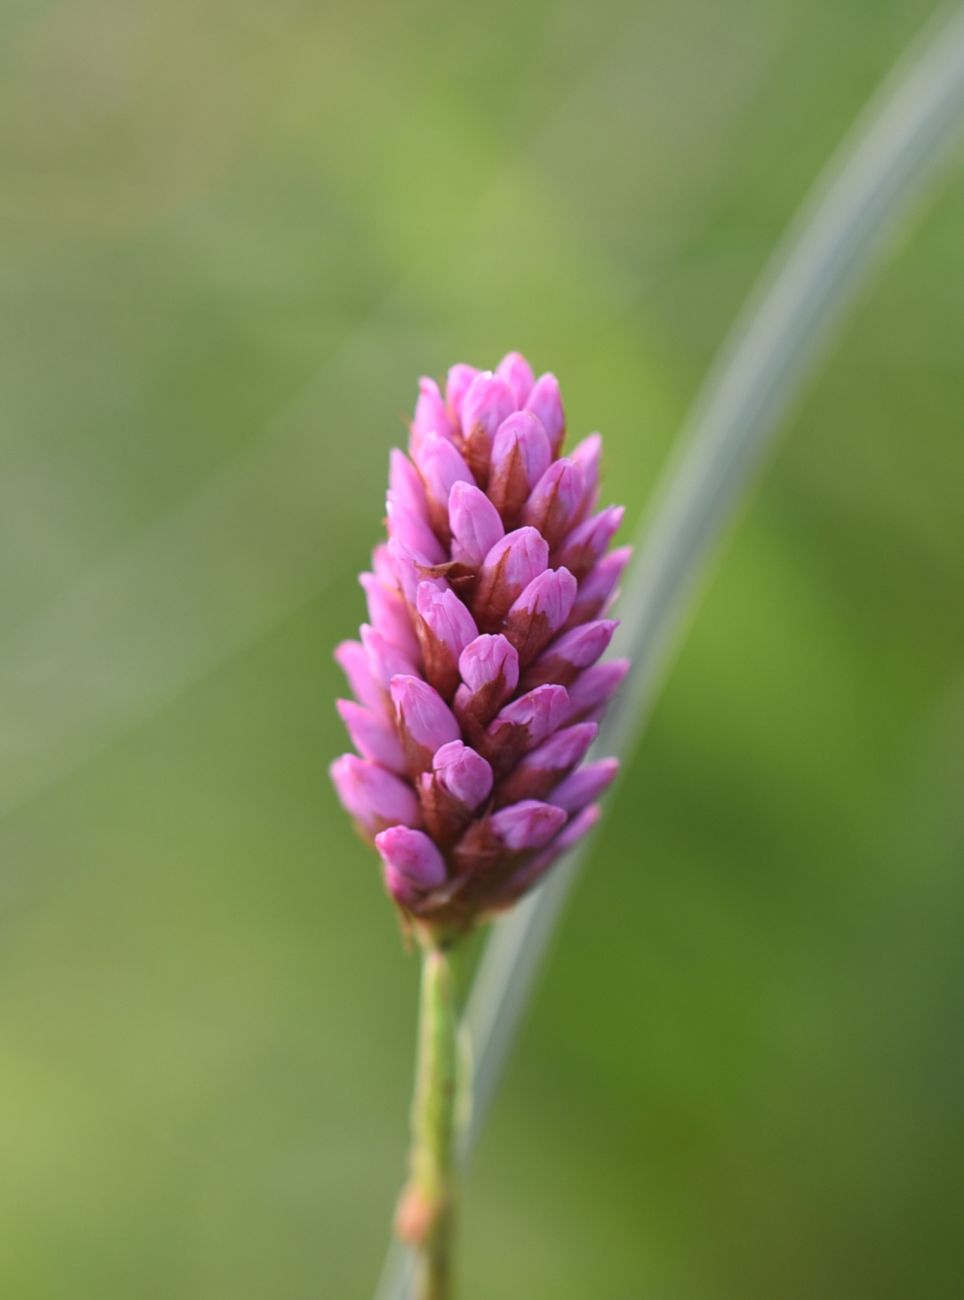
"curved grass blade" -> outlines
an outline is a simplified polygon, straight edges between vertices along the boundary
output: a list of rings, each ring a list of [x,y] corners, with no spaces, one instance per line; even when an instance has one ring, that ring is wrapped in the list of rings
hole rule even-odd
[[[642,732],[659,679],[711,556],[753,480],[763,454],[855,296],[868,281],[888,238],[898,229],[950,151],[964,125],[964,7],[941,14],[900,61],[867,106],[813,188],[725,342],[681,433],[677,452],[637,538],[637,558],[621,603],[618,652],[633,658],[634,668],[623,690],[622,707],[614,711],[597,744],[601,752],[627,755]],[[463,1160],[476,1140],[558,918],[586,850],[577,851],[551,875],[546,885],[493,929],[474,981],[464,1019],[474,1050],[473,1122],[464,1137]],[[413,1273],[407,1250],[397,1245],[389,1250],[375,1300],[408,1300]]]

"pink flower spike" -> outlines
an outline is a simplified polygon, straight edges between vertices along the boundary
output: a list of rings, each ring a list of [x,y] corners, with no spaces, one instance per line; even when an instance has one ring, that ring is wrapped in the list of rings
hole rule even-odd
[[[456,719],[439,694],[425,681],[412,675],[396,675],[390,681],[390,691],[395,710],[399,732],[408,763],[409,770],[413,775],[431,769],[433,755],[442,745],[460,738],[460,730]]]
[[[564,564],[581,580],[606,551],[612,538],[621,524],[625,512],[622,506],[611,506],[583,522],[570,534],[560,552],[559,561]]]
[[[455,708],[458,716],[476,727],[483,727],[489,723],[497,711],[513,694],[518,684],[520,673],[518,653],[504,635],[482,634],[464,649],[459,660],[459,670],[464,684],[458,688],[455,699]]]
[[[612,620],[599,620],[574,628],[556,640],[532,666],[525,676],[525,685],[534,686],[547,682],[561,683],[567,686],[573,681],[581,670],[594,664],[608,647],[619,622]]]
[[[458,659],[465,647],[478,636],[478,630],[470,613],[457,594],[451,590],[441,591],[431,583],[423,582],[417,587],[416,605],[418,616],[418,639],[421,645],[426,677],[445,699],[450,699],[459,683]]]
[[[524,527],[506,535],[488,553],[481,568],[473,602],[473,611],[480,626],[487,630],[496,626],[528,584],[548,567],[549,548],[536,529]]]
[[[362,759],[352,754],[345,754],[330,766],[330,774],[341,802],[364,830],[372,835],[389,826],[399,823],[418,825],[421,818],[419,806],[411,787],[377,763]]]
[[[522,522],[538,529],[552,548],[556,547],[577,520],[585,495],[585,478],[582,466],[566,457],[552,463],[537,483],[523,509]]]
[[[480,755],[461,741],[455,741],[442,746],[434,755],[432,767],[435,779],[446,793],[468,811],[473,813],[488,798],[493,786],[492,766]]]
[[[547,372],[537,380],[526,400],[525,406],[539,418],[548,436],[553,456],[557,455],[564,439],[565,431],[565,415],[559,383],[555,375]]]
[[[448,372],[445,397],[447,409],[453,424],[457,427],[461,426],[462,404],[470,386],[479,373],[478,369],[469,365],[460,363],[452,366]]]
[[[536,484],[548,468],[551,461],[551,449],[547,435],[538,417],[528,411],[519,411],[509,416],[498,429],[492,445],[488,494],[504,521],[511,523],[515,521]]]
[[[625,658],[596,664],[579,674],[569,687],[570,707],[568,720],[573,721],[588,716],[594,716],[606,706],[619,689],[631,666],[630,661]]]
[[[372,673],[367,655],[362,644],[354,641],[344,641],[335,648],[334,657],[344,673],[353,694],[364,706],[376,712],[385,713],[386,707],[383,689]]]
[[[463,398],[461,414],[462,433],[466,458],[480,485],[485,486],[488,476],[492,443],[497,429],[516,408],[512,392],[506,383],[489,372],[482,372],[476,376]]]
[[[452,536],[452,558],[475,571],[479,569],[489,551],[504,535],[504,526],[497,510],[485,493],[473,484],[460,481],[453,485],[449,500],[449,524]]]
[[[422,832],[402,826],[393,826],[376,836],[375,843],[384,864],[385,883],[389,893],[402,908],[408,910],[417,908],[431,892],[444,884],[447,877],[445,864],[441,854],[430,838]]]
[[[443,563],[447,557],[444,549],[426,519],[416,515],[398,503],[390,492],[387,502],[387,524],[390,539],[398,542],[426,565],[435,565]]]
[[[547,796],[548,801],[562,808],[571,816],[599,797],[609,786],[618,774],[619,762],[613,758],[607,758],[586,765],[576,769]]]
[[[425,436],[433,433],[445,438],[452,439],[453,429],[443,400],[437,384],[431,379],[423,377],[419,382],[419,394],[411,427],[411,450],[415,454]]]
[[[442,393],[432,379],[421,380],[408,453],[391,452],[386,514],[387,540],[374,547],[370,572],[361,575],[371,620],[336,652],[355,697],[337,703],[356,750],[331,768],[338,793],[366,834],[378,837],[389,891],[426,941],[445,942],[510,903],[536,881],[597,816],[595,801],[616,772],[611,759],[581,767],[605,706],[625,675],[628,664],[601,662],[616,624],[603,617],[615,596],[629,548],[607,553],[622,511],[597,509],[601,439],[594,433],[561,458],[567,414],[553,373],[535,379],[523,355],[509,352],[494,373],[463,364],[451,366]]]
[[[534,384],[534,376],[530,365],[522,354],[517,352],[510,352],[502,359],[496,370],[496,375],[506,383],[512,392],[516,410],[524,407]]]
[[[526,800],[493,814],[491,821],[491,827],[507,851],[515,853],[530,852],[542,848],[559,832],[566,821],[566,815],[563,810],[552,805],[532,800]]]
[[[354,746],[363,757],[379,764],[400,775],[404,775],[407,769],[404,753],[393,724],[380,714],[349,700],[337,700],[336,706],[340,716],[345,725]]]
[[[392,500],[402,508],[419,518],[427,518],[428,504],[424,486],[416,468],[402,451],[395,449],[390,454],[389,490]]]
[[[521,664],[525,666],[538,656],[550,641],[564,626],[571,613],[577,592],[576,580],[566,568],[546,570],[531,581],[510,608],[505,620],[505,634],[518,651]]]
[[[366,594],[370,622],[414,664],[419,659],[419,645],[404,600],[397,590],[389,590],[374,574],[364,573],[359,576],[359,581]]]

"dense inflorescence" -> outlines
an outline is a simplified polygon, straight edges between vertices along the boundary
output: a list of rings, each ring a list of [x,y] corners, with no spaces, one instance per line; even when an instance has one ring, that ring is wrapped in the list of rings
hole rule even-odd
[[[597,734],[599,717],[628,670],[627,661],[600,662],[617,624],[605,617],[630,551],[608,549],[623,516],[621,507],[597,508],[601,438],[593,433],[562,457],[565,417],[558,382],[549,372],[536,379],[523,356],[511,352],[492,373],[461,364],[450,369],[444,396],[434,381],[423,378],[411,428],[409,454],[391,452],[386,541],[374,549],[371,572],[360,575],[370,613],[357,641],[344,642],[335,652],[355,698],[337,705],[357,752],[336,759],[330,773],[343,804],[382,856],[387,889],[403,912],[435,927],[465,929],[481,916],[508,906],[532,885],[598,818],[597,798],[616,775],[615,759],[582,762]]]

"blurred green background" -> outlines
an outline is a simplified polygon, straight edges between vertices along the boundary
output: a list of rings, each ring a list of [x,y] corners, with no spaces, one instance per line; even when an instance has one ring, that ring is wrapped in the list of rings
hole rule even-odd
[[[386,461],[422,374],[520,348],[562,377],[573,431],[605,431],[608,491],[637,518],[718,343],[816,172],[933,5],[909,0],[609,0],[447,5],[7,0],[0,17],[0,1144],[0,1293],[14,1300],[334,1300],[371,1295],[404,1158],[416,980],[367,852],[334,802],[324,768],[345,743],[332,704],[342,685],[329,653],[363,614],[355,577],[379,531]],[[964,440],[964,176],[959,166],[881,271],[794,417],[723,554],[658,709],[573,899],[468,1181],[462,1237],[464,1300],[794,1300],[959,1295],[963,1269],[964,917]]]

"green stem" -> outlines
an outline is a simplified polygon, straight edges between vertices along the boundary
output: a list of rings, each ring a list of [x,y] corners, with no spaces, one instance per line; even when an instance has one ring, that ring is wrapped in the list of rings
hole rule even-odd
[[[458,1014],[452,949],[428,936],[424,941],[416,1081],[412,1112],[412,1139],[409,1180],[401,1198],[397,1219],[398,1234],[416,1247],[419,1259],[418,1300],[452,1300],[452,1239],[454,1219],[454,1185],[453,1174],[458,1063],[457,1042]]]

